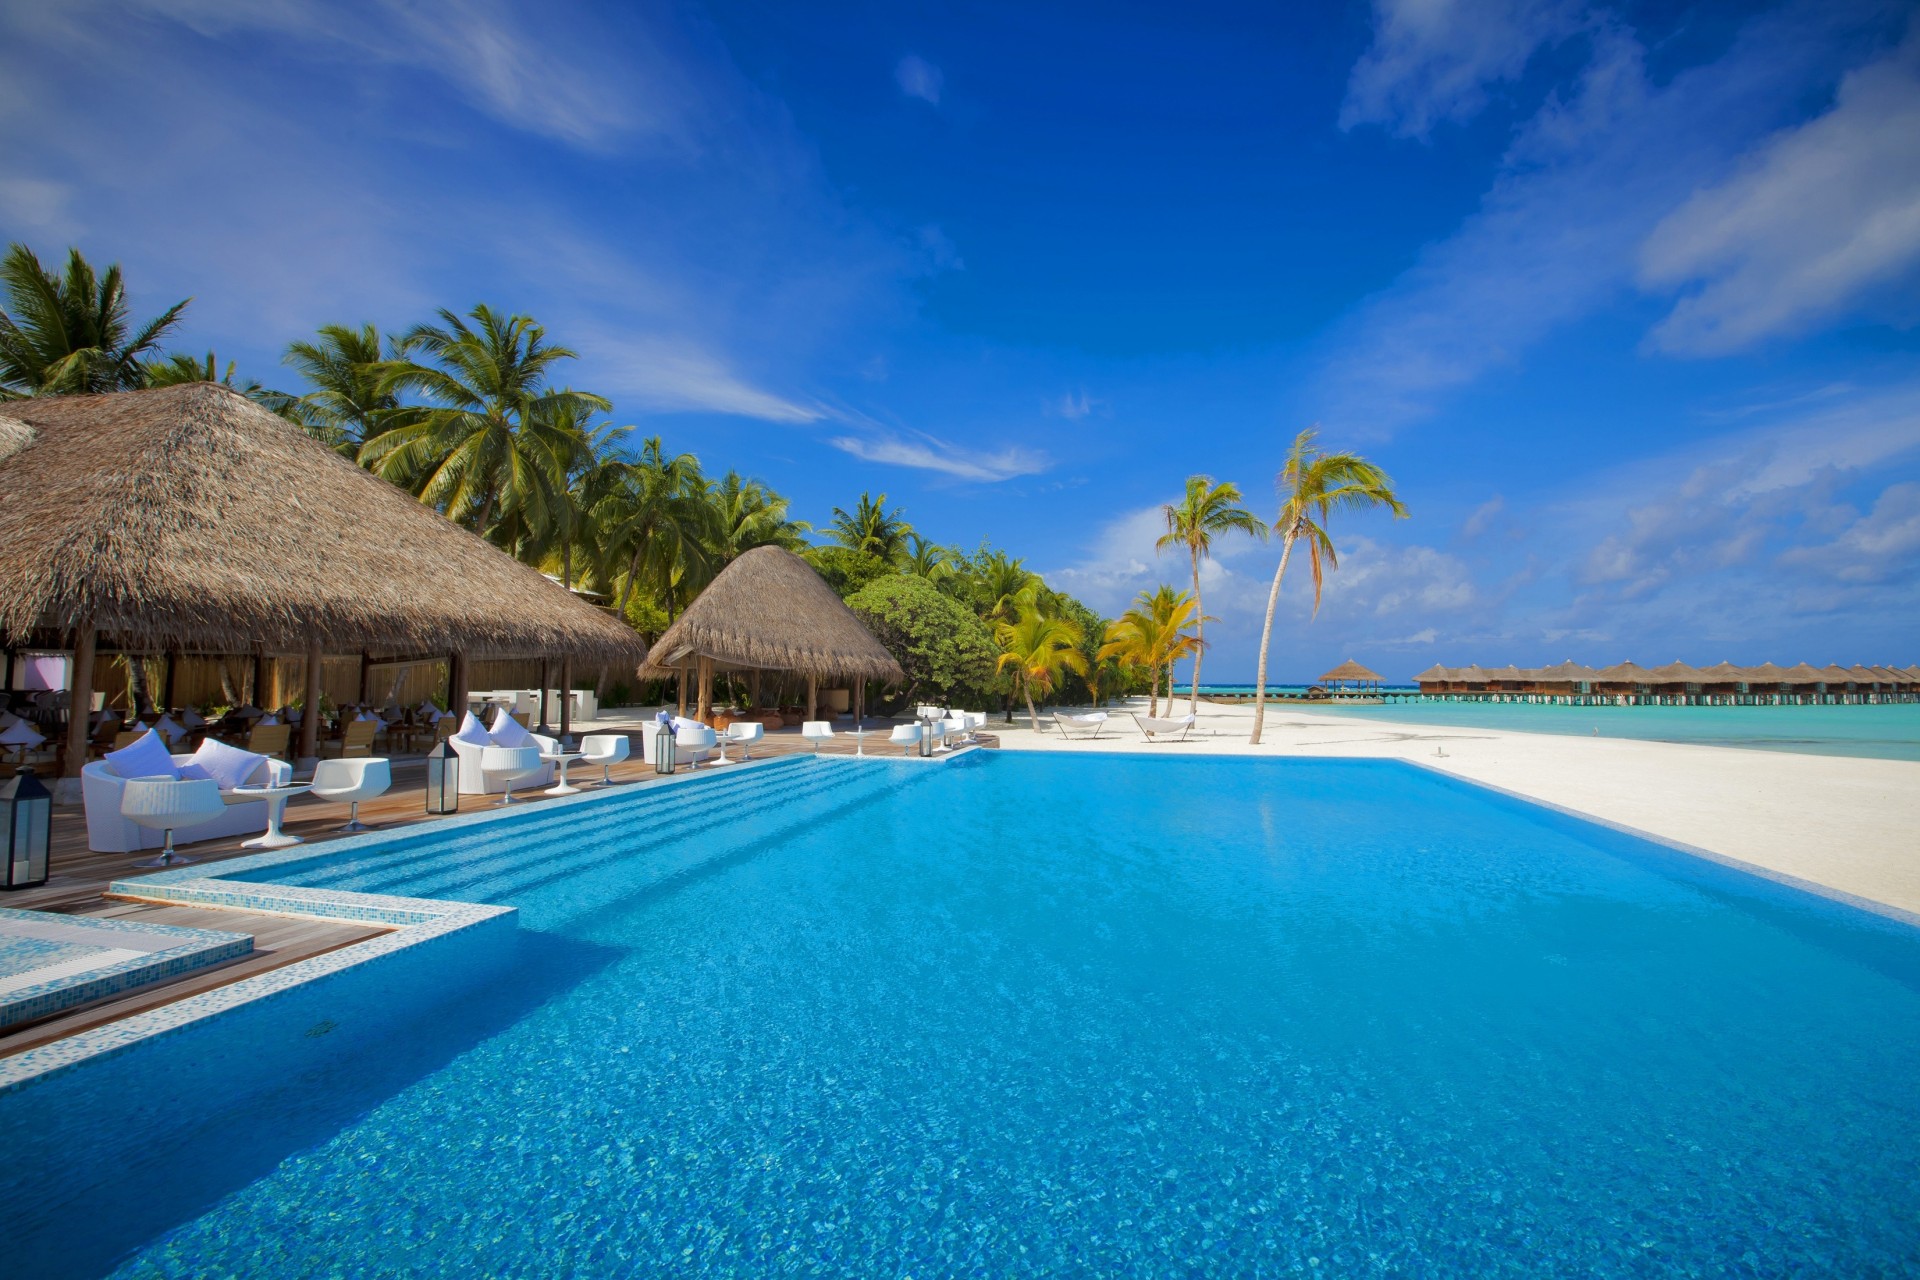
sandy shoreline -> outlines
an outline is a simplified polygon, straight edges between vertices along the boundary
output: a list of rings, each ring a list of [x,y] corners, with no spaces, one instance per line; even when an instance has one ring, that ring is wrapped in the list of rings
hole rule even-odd
[[[1030,732],[1023,709],[1011,728],[993,719],[1004,748],[1202,755],[1342,756],[1402,759],[1685,847],[1920,917],[1920,763],[1694,745],[1415,724],[1297,712],[1269,704],[1263,745],[1248,745],[1252,707],[1200,704],[1201,736],[1178,745],[1147,746],[1123,707],[1110,707],[1112,738],[1063,741],[1054,732]]]

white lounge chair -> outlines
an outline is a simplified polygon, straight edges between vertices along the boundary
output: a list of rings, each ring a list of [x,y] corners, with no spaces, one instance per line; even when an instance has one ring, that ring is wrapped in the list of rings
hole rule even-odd
[[[1056,724],[1063,738],[1070,738],[1080,734],[1092,740],[1098,738],[1101,730],[1107,724],[1108,716],[1107,712],[1095,712],[1085,715],[1077,715],[1057,712],[1054,717]]]
[[[803,724],[801,736],[812,744],[816,753],[823,744],[832,740],[835,735],[831,723],[824,721],[808,721]]]
[[[889,742],[903,746],[903,754],[911,754],[922,738],[922,726],[917,724],[895,726],[890,735]]]
[[[1155,718],[1131,713],[1148,742],[1169,741],[1184,741],[1196,723],[1197,717],[1191,713],[1175,718]]]
[[[581,741],[583,760],[589,767],[593,764],[602,764],[603,770],[602,787],[611,785],[610,766],[628,760],[631,749],[631,741],[627,734],[598,734],[584,736]]]
[[[485,775],[490,788],[497,783],[503,793],[500,805],[512,804],[512,790],[515,783],[532,777],[551,767],[540,759],[542,748],[535,746],[514,747],[486,746],[481,749],[480,767]]]
[[[336,830],[345,833],[356,833],[371,829],[358,820],[357,809],[360,802],[377,798],[391,788],[390,762],[383,758],[343,758],[318,761],[315,767],[310,795],[318,799],[334,803],[347,802],[350,806],[349,822]]]
[[[135,778],[126,781],[120,795],[120,813],[127,820],[141,827],[163,832],[162,851],[157,857],[136,862],[134,866],[161,868],[187,863],[193,860],[175,854],[173,831],[205,824],[223,816],[228,809],[217,783],[211,779],[180,780],[156,778]]]

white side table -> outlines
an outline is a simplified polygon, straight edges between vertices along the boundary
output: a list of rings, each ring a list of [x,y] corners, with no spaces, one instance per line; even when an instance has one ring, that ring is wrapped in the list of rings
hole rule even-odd
[[[567,771],[570,764],[583,758],[586,753],[578,751],[541,752],[540,759],[555,764],[558,771],[558,784],[545,790],[544,795],[559,796],[581,793],[582,788],[570,785],[567,779]]]
[[[268,824],[266,832],[260,836],[242,843],[242,848],[276,849],[302,844],[302,838],[283,832],[282,824],[287,801],[293,796],[311,791],[312,783],[296,783],[282,786],[256,787],[239,787],[223,794],[229,804],[246,803],[265,800],[268,811]]]

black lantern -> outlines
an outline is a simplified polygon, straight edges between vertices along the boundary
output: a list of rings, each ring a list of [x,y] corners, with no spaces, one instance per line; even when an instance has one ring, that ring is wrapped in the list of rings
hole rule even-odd
[[[924,758],[930,758],[933,753],[933,738],[935,721],[929,718],[923,718],[920,722],[922,731],[918,743],[918,754]]]
[[[426,756],[426,812],[430,815],[443,815],[457,812],[459,805],[459,756],[449,741],[442,739]]]
[[[45,884],[49,873],[52,796],[35,776],[32,768],[22,767],[13,778],[0,786],[0,853],[4,855],[4,878],[0,886],[10,890]]]
[[[662,724],[655,732],[654,743],[655,765],[657,774],[668,775],[674,774],[676,767],[676,739],[674,727],[670,724]]]

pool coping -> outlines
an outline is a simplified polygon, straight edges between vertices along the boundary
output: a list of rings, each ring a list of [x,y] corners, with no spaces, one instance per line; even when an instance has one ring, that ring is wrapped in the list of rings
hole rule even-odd
[[[114,933],[172,940],[174,944],[76,973],[25,985],[0,995],[0,1030],[33,1021],[161,980],[218,965],[253,952],[252,935],[107,918],[56,915],[42,911],[0,908],[0,919],[40,924],[55,923],[62,927],[102,935],[100,945],[109,945],[108,938]]]

